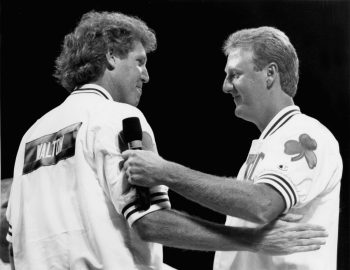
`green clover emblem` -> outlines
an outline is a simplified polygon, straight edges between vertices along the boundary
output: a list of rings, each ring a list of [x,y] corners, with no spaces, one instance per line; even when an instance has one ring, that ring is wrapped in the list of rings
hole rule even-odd
[[[284,147],[284,152],[289,155],[298,155],[291,158],[291,161],[296,161],[302,159],[304,156],[310,169],[312,169],[316,166],[317,162],[317,158],[314,152],[313,151],[317,149],[317,144],[315,140],[311,138],[308,134],[301,134],[299,137],[299,141],[294,140],[290,140],[285,143]]]

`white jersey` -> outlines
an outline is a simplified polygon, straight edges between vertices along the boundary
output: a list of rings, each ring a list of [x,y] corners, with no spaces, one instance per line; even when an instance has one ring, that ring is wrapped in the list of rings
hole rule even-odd
[[[129,117],[139,117],[142,126],[144,147],[149,150],[156,150],[153,132],[143,115],[138,109],[129,105],[115,102],[106,90],[96,85],[86,85],[76,90],[60,105],[39,119],[25,134],[20,145],[15,164],[14,177],[7,213],[7,218],[11,227],[7,239],[13,243],[15,270],[80,269],[101,269],[105,270],[126,269],[162,269],[162,245],[143,241],[131,227],[134,221],[151,212],[170,207],[166,186],[157,186],[151,189],[151,207],[144,212],[135,205],[135,188],[128,183],[121,165],[122,160],[121,152],[127,148],[120,135],[122,130],[122,119]]]
[[[338,143],[329,130],[316,120],[301,113],[297,106],[289,106],[280,111],[272,120],[262,133],[259,139],[253,141],[246,161],[240,170],[237,180],[250,181],[256,184],[265,184],[271,186],[283,197],[285,204],[285,213],[289,212],[303,215],[302,222],[321,225],[325,227],[329,235],[324,246],[320,250],[283,256],[271,256],[244,251],[236,252],[216,252],[214,263],[214,270],[322,270],[336,270],[337,260],[337,248],[340,182],[342,172],[342,163]],[[225,225],[251,227],[258,225],[237,218],[228,216]]]

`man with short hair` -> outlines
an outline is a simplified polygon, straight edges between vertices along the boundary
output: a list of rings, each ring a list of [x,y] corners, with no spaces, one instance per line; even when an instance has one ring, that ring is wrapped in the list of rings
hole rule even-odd
[[[285,213],[295,213],[303,216],[302,222],[309,222],[324,226],[329,233],[329,240],[324,247],[317,251],[282,256],[244,251],[217,251],[213,268],[219,270],[241,270],[314,269],[335,270],[337,263],[337,249],[340,183],[342,172],[342,162],[337,141],[328,129],[315,119],[301,113],[299,107],[295,106],[293,99],[296,93],[299,76],[299,61],[295,50],[288,37],[281,31],[272,27],[260,27],[236,31],[225,41],[224,49],[227,59],[225,70],[226,76],[223,86],[223,91],[232,95],[236,106],[235,115],[256,125],[262,134],[258,139],[253,140],[248,156],[236,178],[225,178],[202,173],[165,160],[152,152],[127,150],[122,154],[126,161],[124,165],[130,184],[145,186],[165,185],[176,192],[206,207],[227,215],[226,226],[253,227],[270,222]]]

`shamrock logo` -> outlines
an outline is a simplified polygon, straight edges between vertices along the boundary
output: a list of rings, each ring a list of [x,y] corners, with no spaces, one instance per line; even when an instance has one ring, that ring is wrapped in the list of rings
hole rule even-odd
[[[285,143],[285,145],[284,152],[289,155],[294,155],[298,154],[298,155],[291,158],[291,161],[296,161],[302,159],[304,156],[310,169],[312,169],[316,166],[317,162],[317,158],[314,152],[313,151],[317,149],[317,144],[315,140],[311,138],[308,134],[301,134],[299,137],[299,141],[294,140],[290,140]]]

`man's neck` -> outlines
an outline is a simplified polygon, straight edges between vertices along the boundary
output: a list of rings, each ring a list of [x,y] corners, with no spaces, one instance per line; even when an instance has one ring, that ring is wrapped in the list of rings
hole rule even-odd
[[[111,92],[111,88],[107,80],[106,80],[102,78],[99,79],[95,81],[91,82],[90,83],[98,85],[104,88],[112,97],[116,102],[116,96],[115,98],[114,93]]]
[[[263,131],[270,122],[280,111],[286,107],[294,105],[294,102],[292,98],[287,98],[289,99],[283,99],[283,101],[272,103],[267,107],[265,111],[262,115],[261,121],[259,123],[255,123],[260,131],[260,132],[264,132]]]

